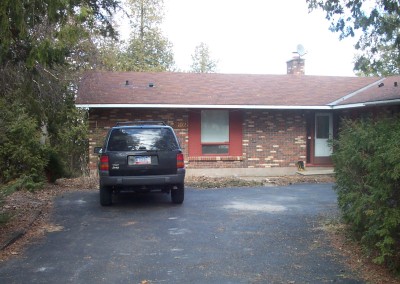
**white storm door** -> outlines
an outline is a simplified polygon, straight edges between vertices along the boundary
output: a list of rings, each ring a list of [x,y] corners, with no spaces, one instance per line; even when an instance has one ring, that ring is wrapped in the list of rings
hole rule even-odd
[[[328,145],[328,140],[332,138],[333,133],[333,129],[332,114],[328,113],[317,113],[315,116],[315,157],[326,157],[331,156],[332,152],[332,148]]]

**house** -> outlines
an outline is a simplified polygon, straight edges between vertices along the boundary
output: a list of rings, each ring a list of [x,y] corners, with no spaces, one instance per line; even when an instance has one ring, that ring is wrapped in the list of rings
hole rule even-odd
[[[202,169],[211,174],[220,173],[224,174],[265,175],[278,174],[284,171],[295,171],[300,160],[308,166],[332,166],[330,157],[332,150],[327,140],[336,136],[341,118],[397,113],[400,109],[400,76],[384,78],[372,77],[346,77],[312,76],[304,75],[304,63],[299,58],[288,62],[288,74],[280,75],[265,75],[198,73],[174,73],[162,72],[158,73],[136,72],[92,72],[85,74],[79,87],[76,102],[78,107],[89,108],[90,147],[89,151],[93,154],[93,147],[101,145],[108,129],[119,121],[152,120],[162,120],[174,128],[184,151],[186,167],[190,170]],[[90,154],[90,169],[96,170],[97,156]]]

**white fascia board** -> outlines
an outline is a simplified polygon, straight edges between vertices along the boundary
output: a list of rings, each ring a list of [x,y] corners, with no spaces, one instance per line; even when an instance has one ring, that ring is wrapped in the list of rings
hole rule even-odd
[[[393,99],[391,100],[385,100],[379,101],[365,102],[364,104],[367,106],[384,105],[400,104],[400,99]]]
[[[363,103],[358,103],[356,104],[350,104],[340,105],[332,106],[332,108],[333,110],[344,109],[356,108],[365,107],[365,104]]]
[[[339,109],[346,109],[364,107],[373,106],[392,105],[396,105],[400,104],[400,99],[395,99],[391,100],[385,100],[368,102],[353,104],[348,104],[333,106],[333,108],[334,110]]]
[[[81,108],[154,108],[187,109],[270,109],[293,110],[331,110],[333,106],[292,106],[270,105],[192,105],[170,104],[76,104],[76,107]]]

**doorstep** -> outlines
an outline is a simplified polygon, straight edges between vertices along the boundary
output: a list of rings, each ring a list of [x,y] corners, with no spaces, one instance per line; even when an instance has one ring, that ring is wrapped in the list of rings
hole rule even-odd
[[[297,174],[306,176],[311,175],[330,175],[334,174],[334,169],[332,168],[306,168],[306,169],[302,171],[298,171],[296,172]]]

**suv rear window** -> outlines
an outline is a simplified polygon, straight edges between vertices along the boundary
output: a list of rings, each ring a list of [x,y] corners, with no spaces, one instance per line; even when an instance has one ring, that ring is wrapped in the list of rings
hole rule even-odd
[[[171,151],[179,149],[176,139],[171,129],[165,128],[122,128],[120,129],[113,129],[110,136],[107,149],[110,151],[127,151],[148,150],[167,151]]]

